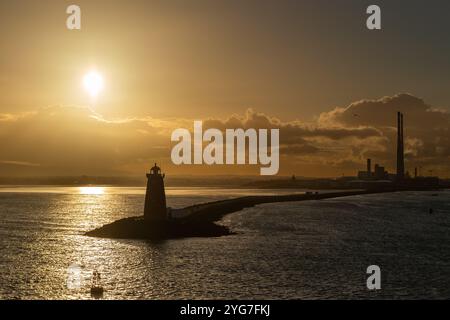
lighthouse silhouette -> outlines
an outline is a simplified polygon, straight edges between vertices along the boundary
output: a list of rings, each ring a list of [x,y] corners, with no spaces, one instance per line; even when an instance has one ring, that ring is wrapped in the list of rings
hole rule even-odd
[[[165,175],[161,173],[161,168],[155,163],[154,167],[151,168],[150,172],[146,175],[148,180],[147,184],[145,201],[144,216],[145,221],[154,222],[162,222],[167,220],[166,198],[165,194],[164,181]]]

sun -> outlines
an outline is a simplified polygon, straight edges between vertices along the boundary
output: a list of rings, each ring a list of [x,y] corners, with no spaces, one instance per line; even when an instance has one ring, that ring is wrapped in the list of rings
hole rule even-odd
[[[83,79],[83,83],[84,87],[91,97],[95,98],[103,90],[104,84],[103,78],[101,74],[94,70],[89,72],[85,75]]]

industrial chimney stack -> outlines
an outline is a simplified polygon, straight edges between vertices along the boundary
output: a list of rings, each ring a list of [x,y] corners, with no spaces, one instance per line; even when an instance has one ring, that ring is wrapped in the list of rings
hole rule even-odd
[[[398,112],[397,117],[397,180],[400,181],[404,179],[404,142],[403,137],[404,139],[403,124],[403,114],[400,112]]]

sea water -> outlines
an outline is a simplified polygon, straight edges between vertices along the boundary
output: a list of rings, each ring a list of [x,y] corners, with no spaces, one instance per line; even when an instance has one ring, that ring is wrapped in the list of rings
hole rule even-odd
[[[105,299],[239,299],[243,298],[294,299],[406,298],[411,299],[427,298],[450,299],[450,191],[430,192],[403,192],[346,197],[316,201],[264,204],[228,215],[219,222],[228,226],[237,234],[218,238],[192,238],[154,242],[138,240],[121,240],[90,238],[82,235],[87,231],[121,218],[142,215],[145,189],[140,188],[87,187],[2,187],[0,193],[0,299],[90,299],[90,278],[94,270],[101,272]],[[291,190],[253,190],[198,188],[167,188],[168,205],[177,208],[202,202],[255,194],[288,194]],[[378,265],[381,270],[381,290],[370,291],[366,286],[368,265]],[[67,286],[75,265],[79,278],[75,286]]]

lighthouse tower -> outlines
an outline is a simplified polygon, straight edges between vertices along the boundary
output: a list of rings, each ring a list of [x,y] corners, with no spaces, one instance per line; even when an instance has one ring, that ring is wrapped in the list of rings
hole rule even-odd
[[[147,185],[145,201],[144,217],[145,221],[158,222],[166,221],[167,217],[166,200],[164,184],[164,179],[165,175],[161,174],[161,170],[155,162],[155,166],[149,171],[151,172],[147,174]]]

